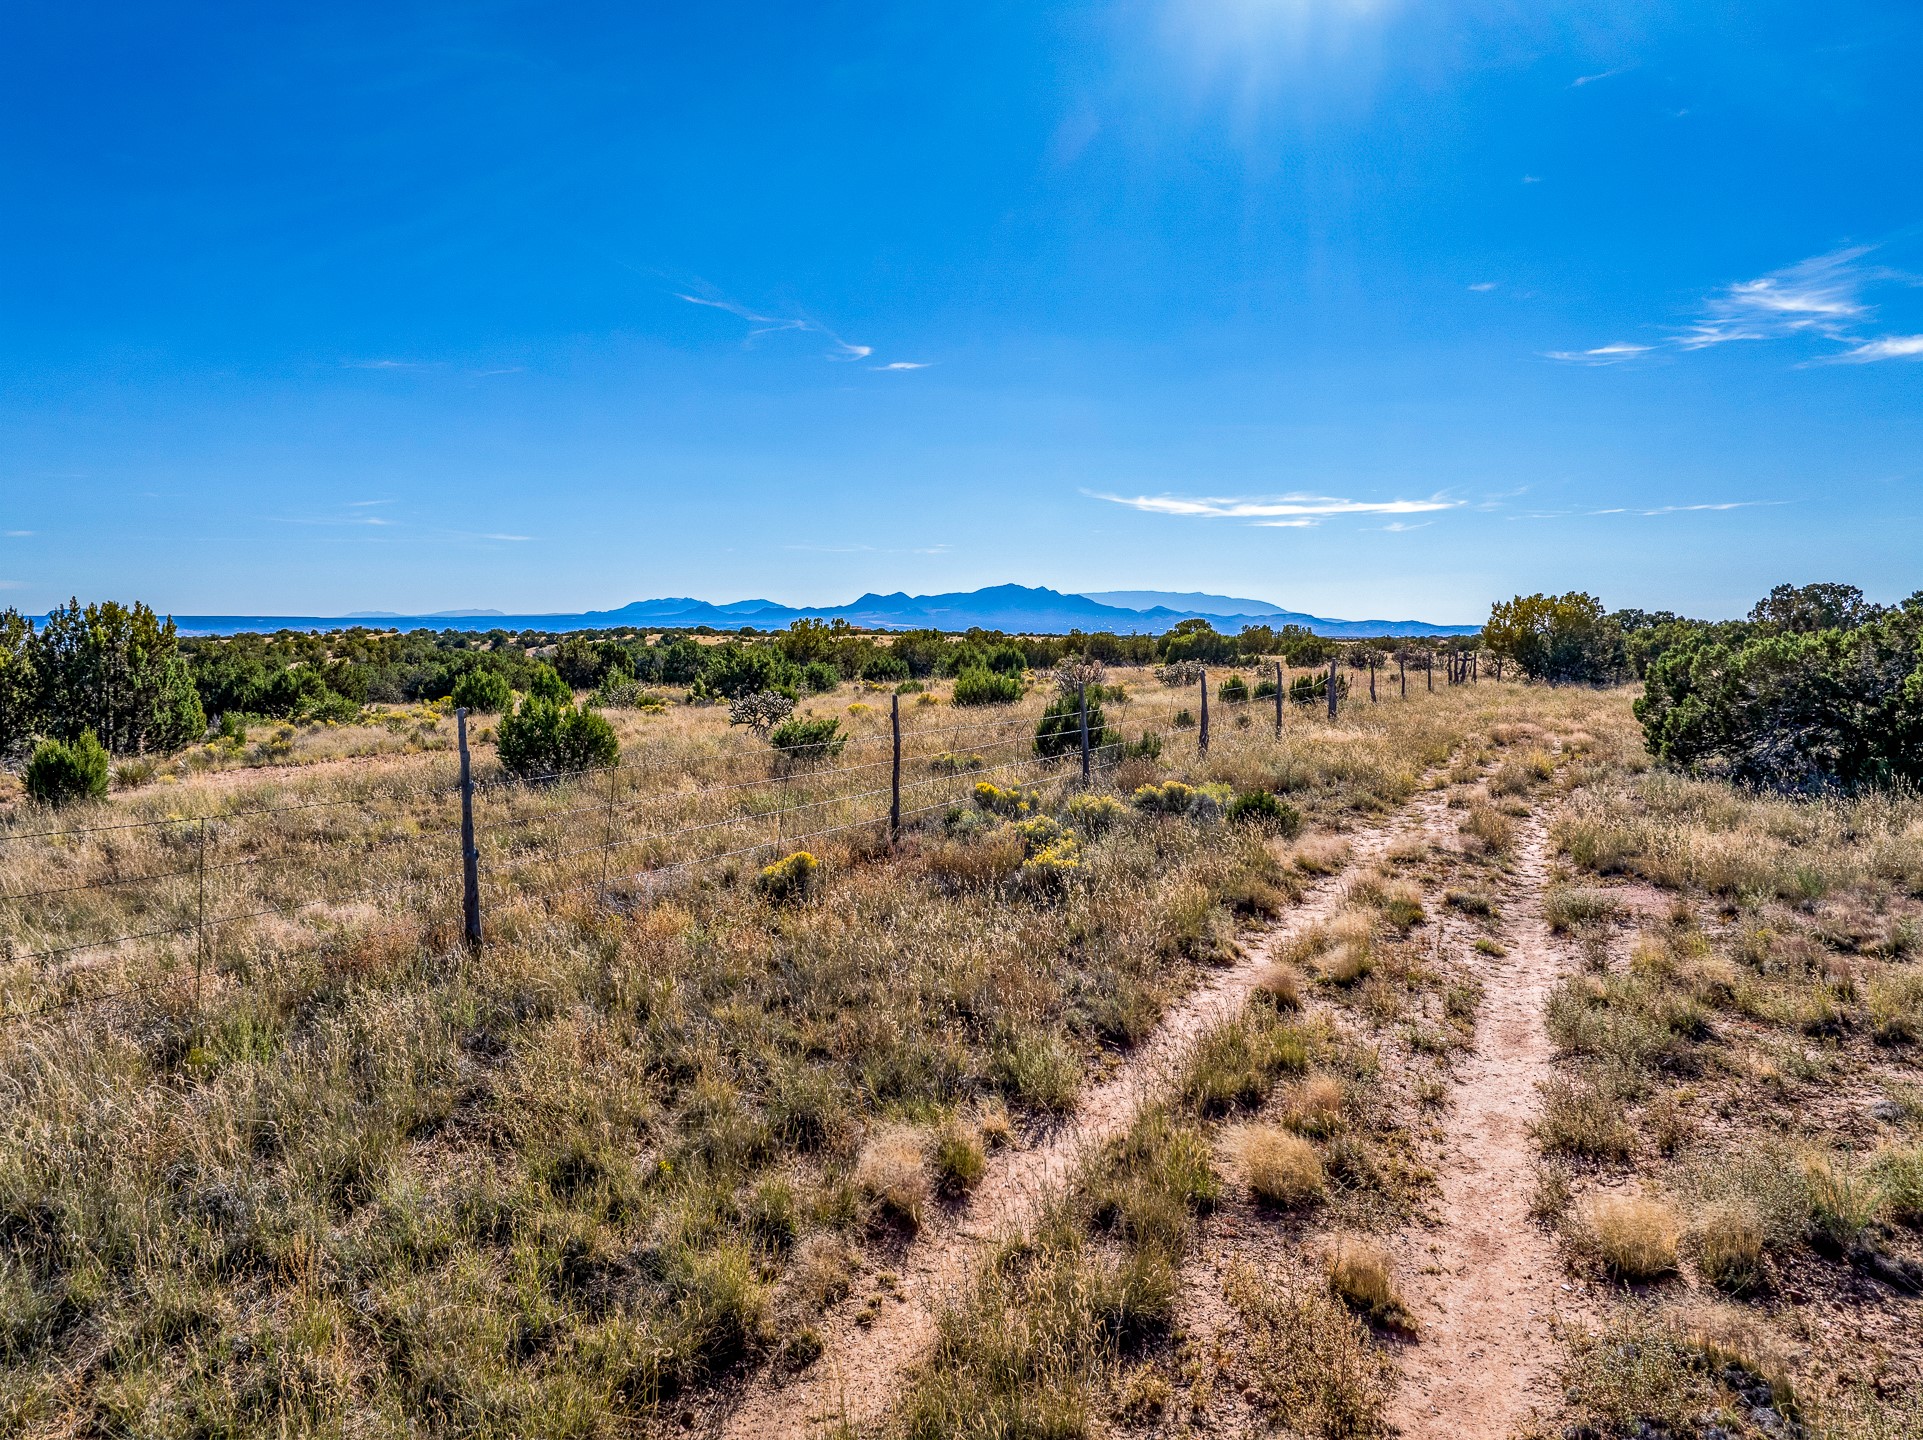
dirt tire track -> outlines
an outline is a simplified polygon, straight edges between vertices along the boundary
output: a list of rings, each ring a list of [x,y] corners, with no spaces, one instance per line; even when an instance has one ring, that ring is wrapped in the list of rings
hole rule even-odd
[[[1523,826],[1502,936],[1506,957],[1476,956],[1485,990],[1473,1052],[1459,1068],[1452,1094],[1446,1149],[1438,1167],[1440,1227],[1404,1238],[1406,1290],[1422,1331],[1420,1340],[1401,1349],[1404,1377],[1389,1414],[1401,1434],[1426,1440],[1491,1440],[1511,1433],[1535,1405],[1549,1402],[1548,1371],[1556,1352],[1554,1323],[1559,1311],[1575,1314],[1579,1298],[1562,1287],[1562,1269],[1552,1240],[1530,1217],[1535,1147],[1529,1130],[1538,1108],[1538,1083],[1550,1077],[1553,1051],[1543,1020],[1545,1003],[1563,973],[1563,961],[1543,916],[1543,890],[1547,874],[1547,823],[1534,816]]]
[[[769,1368],[757,1373],[715,1432],[729,1440],[816,1434],[841,1423],[861,1432],[883,1418],[904,1374],[931,1346],[942,1306],[961,1294],[986,1246],[1030,1222],[1090,1149],[1120,1134],[1151,1099],[1165,1091],[1184,1056],[1199,1037],[1241,1008],[1274,948],[1336,913],[1351,874],[1382,856],[1397,837],[1420,825],[1438,802],[1417,799],[1382,824],[1349,836],[1350,859],[1341,871],[1316,883],[1278,923],[1252,940],[1233,965],[1213,973],[1169,1008],[1156,1028],[1115,1070],[1086,1092],[1064,1125],[992,1159],[986,1177],[958,1216],[933,1221],[899,1262],[895,1297],[865,1329],[854,1322],[855,1307],[845,1302],[822,1320],[823,1354],[807,1371],[784,1382]]]

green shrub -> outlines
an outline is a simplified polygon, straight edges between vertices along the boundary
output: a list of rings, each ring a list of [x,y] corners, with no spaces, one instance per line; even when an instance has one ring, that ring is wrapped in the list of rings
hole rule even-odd
[[[530,674],[526,692],[529,698],[552,702],[557,705],[571,705],[573,701],[573,691],[550,664],[541,663],[535,665]]]
[[[1233,822],[1259,825],[1289,839],[1295,838],[1302,829],[1303,817],[1297,808],[1268,791],[1248,791],[1236,798],[1228,807],[1227,818]]]
[[[849,738],[841,732],[839,721],[833,717],[795,716],[786,720],[768,733],[769,744],[776,752],[778,764],[785,769],[805,768],[840,754]]]
[[[529,695],[513,714],[505,716],[499,726],[497,749],[502,765],[512,774],[524,780],[552,778],[615,765],[619,755],[619,742],[607,721],[594,711]]]
[[[1081,717],[1079,696],[1071,694],[1059,696],[1048,704],[1038,722],[1034,742],[1036,753],[1045,758],[1058,758],[1065,755],[1079,754],[1081,746]],[[1120,749],[1123,739],[1119,732],[1105,728],[1105,716],[1095,696],[1090,694],[1087,714],[1088,736],[1091,750]]]
[[[1650,753],[1663,761],[1745,783],[1806,794],[1923,781],[1923,660],[1923,606],[1908,605],[1855,628],[1748,636],[1742,627],[1704,626],[1677,636],[1647,670],[1644,694],[1634,706]]]
[[[816,891],[819,881],[819,862],[811,853],[801,850],[763,868],[757,878],[757,890],[774,903],[790,903],[810,898]]]
[[[805,692],[818,694],[827,693],[837,689],[842,679],[840,672],[834,666],[819,660],[813,660],[802,667],[799,678],[799,687]]]
[[[1218,697],[1223,703],[1234,705],[1247,703],[1250,698],[1250,690],[1246,681],[1240,674],[1231,674],[1228,678],[1221,682],[1218,688]]]
[[[1628,669],[1623,632],[1617,621],[1606,613],[1597,598],[1582,592],[1570,592],[1559,597],[1536,594],[1494,604],[1483,631],[1483,641],[1494,653],[1511,659],[1526,677],[1551,683],[1607,684],[1623,678]]]
[[[35,750],[23,777],[28,793],[35,799],[48,806],[60,806],[77,800],[105,795],[109,784],[109,763],[107,753],[91,729],[85,729],[71,744],[56,740],[43,741]]]
[[[461,675],[453,687],[452,695],[453,705],[475,714],[497,714],[506,710],[512,702],[511,690],[507,678],[492,669],[478,668]]]
[[[887,651],[877,651],[865,660],[861,669],[862,679],[877,682],[899,682],[911,679],[911,671],[907,661]]]
[[[952,702],[959,706],[974,706],[1010,704],[1019,700],[1024,690],[1019,674],[1004,674],[981,666],[961,672],[955,682]]]

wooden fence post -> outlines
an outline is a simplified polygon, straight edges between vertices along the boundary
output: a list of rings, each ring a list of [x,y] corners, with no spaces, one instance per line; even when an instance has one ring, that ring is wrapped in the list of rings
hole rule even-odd
[[[889,832],[891,846],[898,840],[900,827],[901,769],[902,752],[900,716],[900,694],[891,696],[892,765],[891,774],[891,800],[889,816]]]
[[[1330,662],[1327,683],[1327,712],[1328,718],[1332,723],[1338,719],[1338,659],[1332,656]]]
[[[1376,675],[1376,656],[1372,649],[1368,654],[1369,666],[1369,691],[1371,704],[1377,703]]]
[[[1200,710],[1198,752],[1201,756],[1207,756],[1209,745],[1209,714],[1208,675],[1205,667],[1201,672],[1200,685]]]
[[[1085,787],[1089,784],[1091,776],[1091,763],[1087,692],[1087,685],[1084,683],[1079,686],[1079,712],[1081,767],[1082,782]]]
[[[1275,727],[1277,738],[1281,736],[1283,730],[1284,708],[1284,674],[1282,662],[1278,661],[1275,665]]]
[[[1406,700],[1407,689],[1406,684],[1406,657],[1398,655],[1398,670],[1400,690],[1400,698]]]
[[[478,851],[475,844],[473,818],[473,792],[470,755],[467,738],[467,708],[461,707],[456,710],[460,771],[461,811],[461,831],[463,858],[464,916],[464,935],[468,946],[478,949],[483,941],[478,874]]]
[[[198,897],[197,944],[195,974],[195,998],[197,1015],[203,1014],[203,974],[208,945],[206,923],[206,874],[207,820],[203,814],[199,822],[197,871]]]

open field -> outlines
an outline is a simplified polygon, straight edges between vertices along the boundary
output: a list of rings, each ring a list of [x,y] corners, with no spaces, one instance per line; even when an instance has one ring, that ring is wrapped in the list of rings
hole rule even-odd
[[[1919,1136],[1923,811],[1907,800],[1790,805],[1648,771],[1624,692],[1462,684],[1322,715],[1219,706],[1206,758],[1151,676],[1115,671],[1133,697],[1107,714],[1126,742],[1157,733],[1161,753],[1105,756],[1086,799],[1075,763],[1040,765],[1028,745],[1043,697],[972,710],[904,695],[903,834],[887,843],[888,695],[849,687],[811,703],[853,732],[842,755],[786,775],[717,708],[614,713],[623,765],[536,788],[496,784],[476,734],[486,947],[460,946],[458,808],[447,716],[414,707],[375,727],[317,727],[199,758],[57,819],[21,806],[4,822],[0,1054],[0,1415],[9,1434],[703,1434],[1374,1434],[1916,1434]],[[1131,801],[1168,780],[1281,794],[1296,814],[1234,823],[1212,796],[1173,815]],[[800,846],[822,862],[813,893],[785,899],[754,883],[762,864]]]

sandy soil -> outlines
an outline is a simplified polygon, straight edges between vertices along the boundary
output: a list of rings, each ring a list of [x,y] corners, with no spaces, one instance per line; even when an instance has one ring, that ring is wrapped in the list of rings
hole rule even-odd
[[[1529,1216],[1535,1149],[1528,1129],[1537,1107],[1537,1083],[1549,1077],[1553,1052],[1542,1019],[1545,1002],[1564,965],[1542,915],[1541,898],[1547,871],[1545,825],[1539,817],[1526,822],[1505,907],[1504,958],[1478,956],[1485,993],[1473,1054],[1459,1067],[1439,1170],[1441,1227],[1404,1239],[1406,1293],[1420,1325],[1420,1340],[1401,1349],[1404,1378],[1390,1414],[1402,1434],[1440,1440],[1486,1440],[1509,1434],[1534,1406],[1554,1399],[1544,1382],[1554,1351],[1553,1324],[1558,1314],[1575,1314],[1580,1298],[1566,1279],[1551,1239]]]

